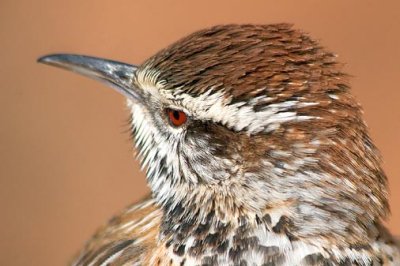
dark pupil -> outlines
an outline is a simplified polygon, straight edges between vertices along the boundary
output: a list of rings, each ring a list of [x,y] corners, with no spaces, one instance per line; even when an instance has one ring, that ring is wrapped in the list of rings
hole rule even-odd
[[[177,111],[173,111],[173,117],[177,120],[179,120],[180,116],[180,113]]]

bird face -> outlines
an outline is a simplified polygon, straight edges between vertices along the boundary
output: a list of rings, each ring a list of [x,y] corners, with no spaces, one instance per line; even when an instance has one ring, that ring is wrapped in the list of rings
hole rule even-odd
[[[316,232],[337,232],[347,224],[360,224],[345,229],[357,235],[373,221],[388,213],[386,178],[380,166],[379,156],[369,137],[359,106],[350,94],[348,81],[335,57],[306,35],[285,24],[272,25],[235,25],[219,26],[194,33],[156,54],[138,67],[113,61],[74,55],[56,55],[45,57],[39,61],[73,70],[110,84],[127,97],[131,115],[133,136],[151,188],[158,203],[171,212],[179,206],[183,214],[204,212],[203,217],[212,208],[221,220],[231,215],[260,216],[267,209],[280,208],[280,214],[285,213],[292,218],[298,236],[305,237]],[[300,230],[303,220],[313,224],[304,231]],[[330,222],[340,217],[341,224]]]
[[[149,76],[150,70],[145,68],[137,71],[134,83],[142,92],[144,102],[138,105],[134,100],[128,100],[128,105],[132,111],[132,128],[134,138],[143,166],[147,168],[147,177],[154,194],[158,196],[159,201],[165,203],[175,197],[184,198],[193,190],[206,190],[210,187],[218,187],[228,189],[223,183],[229,183],[236,179],[240,179],[242,174],[241,138],[250,138],[246,132],[224,125],[223,116],[219,113],[224,111],[224,107],[220,101],[224,101],[224,95],[220,93],[203,94],[199,99],[179,89],[173,90],[164,89],[163,82],[158,82],[153,73]]]

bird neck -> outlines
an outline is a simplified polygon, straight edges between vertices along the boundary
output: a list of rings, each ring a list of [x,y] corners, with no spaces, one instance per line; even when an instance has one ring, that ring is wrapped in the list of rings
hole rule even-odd
[[[376,234],[376,225],[379,221],[372,220],[366,225],[357,222],[358,217],[344,217],[345,213],[339,212],[340,209],[333,206],[329,209],[325,206],[317,206],[314,202],[310,202],[299,199],[275,200],[272,204],[256,202],[252,199],[260,199],[259,193],[265,193],[262,189],[250,191],[243,188],[231,187],[229,190],[220,185],[212,186],[201,184],[191,187],[186,184],[181,184],[179,188],[174,187],[175,195],[162,204],[164,210],[160,233],[161,238],[171,244],[180,245],[187,242],[211,240],[223,243],[233,236],[239,237],[242,233],[246,239],[253,235],[266,240],[283,244],[278,248],[283,248],[293,242],[303,243],[307,245],[324,247],[328,249],[333,246],[347,247],[355,244],[366,243]],[[194,236],[197,239],[188,239]]]
[[[186,193],[187,197],[178,201],[171,199],[163,206],[163,215],[160,227],[159,241],[165,245],[168,256],[178,264],[186,261],[188,265],[203,264],[211,265],[218,264],[232,264],[239,265],[242,260],[247,260],[255,262],[265,260],[265,258],[277,264],[281,263],[283,258],[290,262],[284,265],[309,265],[307,259],[320,258],[322,254],[332,257],[332,261],[336,261],[347,256],[342,250],[351,250],[351,257],[364,259],[364,247],[369,247],[370,240],[375,238],[378,230],[373,222],[369,228],[359,232],[362,237],[355,235],[354,231],[357,225],[345,224],[346,221],[334,216],[326,217],[325,213],[312,206],[296,201],[282,202],[275,207],[267,206],[262,210],[257,211],[248,209],[242,202],[233,199],[232,195],[213,194],[216,189],[209,188],[208,190],[200,189],[193,189],[190,193]],[[211,258],[209,254],[217,254]],[[308,216],[303,215],[307,212]]]

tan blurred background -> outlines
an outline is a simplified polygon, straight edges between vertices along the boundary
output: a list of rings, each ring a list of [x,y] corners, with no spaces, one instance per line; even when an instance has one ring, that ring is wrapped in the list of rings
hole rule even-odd
[[[127,124],[128,113],[124,105],[123,97],[100,84],[74,74],[35,63],[37,56],[55,52],[72,52],[99,56],[134,63],[140,63],[157,51],[179,38],[200,28],[223,23],[263,23],[290,22],[310,33],[327,47],[340,55],[340,60],[347,63],[346,70],[354,76],[352,83],[354,92],[365,109],[365,115],[375,141],[384,156],[385,168],[390,180],[392,216],[388,224],[393,232],[400,235],[400,170],[398,157],[400,153],[400,1],[200,1],[98,1],[55,1],[45,0],[29,1],[1,0],[0,5],[0,195],[0,265],[64,265],[91,235],[96,228],[125,206],[148,193],[143,173],[138,171],[138,162],[133,159]]]

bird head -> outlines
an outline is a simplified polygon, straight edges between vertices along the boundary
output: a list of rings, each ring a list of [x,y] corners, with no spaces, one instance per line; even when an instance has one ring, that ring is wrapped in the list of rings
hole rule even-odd
[[[255,219],[268,212],[271,219],[284,215],[289,218],[298,238],[323,233],[328,237],[336,237],[348,234],[360,235],[377,220],[385,217],[388,211],[386,178],[381,168],[379,155],[369,136],[360,107],[349,92],[348,76],[343,73],[335,55],[328,52],[306,34],[286,24],[271,25],[227,25],[214,27],[193,33],[156,54],[139,66],[85,56],[61,54],[43,57],[38,61],[72,70],[107,83],[126,96],[131,113],[132,130],[139,157],[146,171],[149,184],[156,200],[168,213],[185,218],[197,216],[204,220],[211,211],[219,220],[229,220],[233,217],[251,217]],[[308,229],[301,226],[305,223],[309,223]]]

